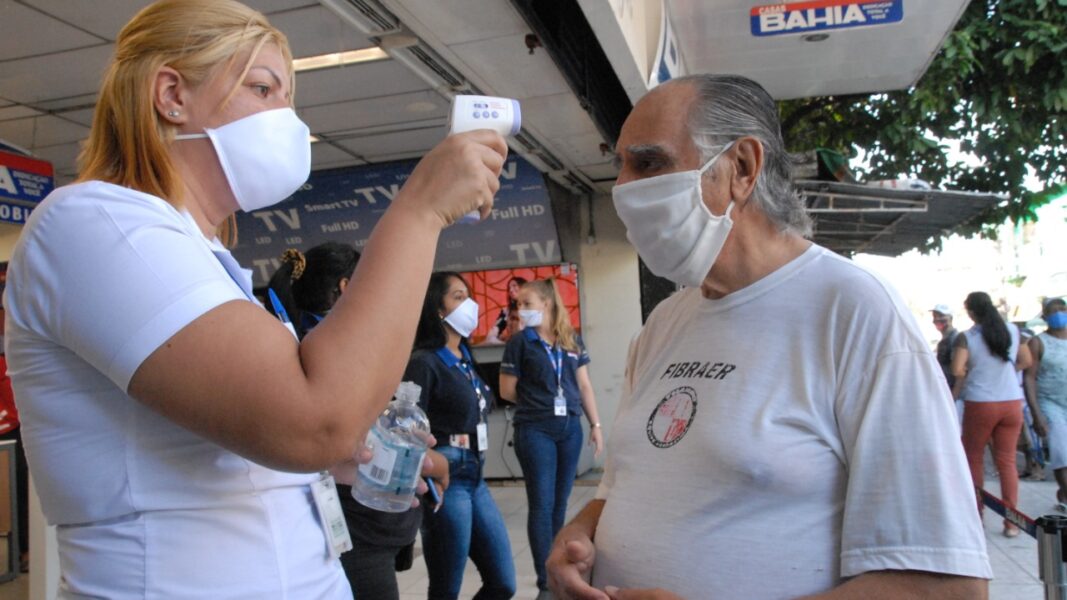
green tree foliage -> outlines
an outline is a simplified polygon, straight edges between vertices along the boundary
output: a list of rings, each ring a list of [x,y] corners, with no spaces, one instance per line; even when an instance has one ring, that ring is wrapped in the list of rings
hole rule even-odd
[[[921,80],[912,89],[878,94],[811,98],[780,103],[784,134],[794,152],[823,146],[855,156],[862,149],[869,159],[869,170],[859,174],[866,179],[919,177],[939,188],[1007,194],[1012,200],[983,216],[966,233],[1012,220],[1036,220],[1035,209],[1054,195],[1030,192],[1022,186],[1029,166],[1049,190],[1067,182],[1067,149],[1062,118],[1067,112],[1067,0],[972,0]],[[982,164],[974,168],[950,162],[944,140],[959,140],[961,149],[978,157]]]

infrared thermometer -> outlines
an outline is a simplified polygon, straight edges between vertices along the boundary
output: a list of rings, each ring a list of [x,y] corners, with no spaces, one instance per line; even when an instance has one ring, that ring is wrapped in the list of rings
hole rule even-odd
[[[505,137],[517,134],[521,128],[521,111],[519,102],[514,99],[497,97],[470,95],[457,95],[453,97],[449,118],[449,135],[480,129],[490,129]],[[459,218],[458,223],[477,223],[481,216],[478,211],[473,211]]]

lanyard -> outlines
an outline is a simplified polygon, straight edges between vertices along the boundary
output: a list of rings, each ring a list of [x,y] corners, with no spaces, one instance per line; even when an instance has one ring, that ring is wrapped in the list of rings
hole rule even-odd
[[[466,348],[461,347],[461,351],[463,355],[463,359],[458,359],[445,347],[441,347],[436,352],[439,358],[447,365],[454,365],[459,368],[470,384],[478,400],[479,416],[479,421],[484,421],[487,403],[483,393],[481,381],[472,367],[472,360]]]
[[[562,379],[563,353],[562,349],[556,346],[549,345],[545,340],[539,338],[539,340],[547,352],[556,377],[557,388],[562,389]]]

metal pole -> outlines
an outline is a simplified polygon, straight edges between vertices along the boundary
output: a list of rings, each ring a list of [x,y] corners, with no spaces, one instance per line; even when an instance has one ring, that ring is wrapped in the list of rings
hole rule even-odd
[[[1045,515],[1036,520],[1038,537],[1039,569],[1040,577],[1045,586],[1045,600],[1067,600],[1067,551],[1065,547],[1067,527],[1067,516],[1059,515]]]

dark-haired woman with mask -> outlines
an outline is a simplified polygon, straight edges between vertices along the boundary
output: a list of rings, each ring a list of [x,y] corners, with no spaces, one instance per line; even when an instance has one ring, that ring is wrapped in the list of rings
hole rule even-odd
[[[413,339],[420,303],[409,291],[423,286],[430,275],[440,230],[472,210],[490,211],[507,145],[499,135],[483,130],[449,136],[421,160],[375,226],[352,278],[352,291],[342,295],[325,319],[302,342],[262,308],[253,293],[250,275],[227,250],[235,211],[257,211],[287,199],[307,180],[311,166],[310,131],[295,112],[292,57],[286,37],[261,14],[233,0],[160,0],[145,7],[118,33],[73,184],[58,188],[37,206],[24,227],[9,264],[5,297],[7,357],[21,416],[30,469],[46,520],[56,527],[64,597],[148,598],[350,598],[351,592],[335,554],[344,546],[332,480],[319,472],[351,458],[396,389]]]
[[[986,292],[971,292],[964,303],[968,315],[975,324],[956,339],[951,370],[956,379],[953,391],[955,397],[965,402],[962,430],[962,439],[974,484],[982,488],[984,479],[984,447],[992,439],[993,457],[1001,483],[1001,495],[1006,505],[1014,509],[1018,500],[1018,476],[1016,462],[1016,448],[1023,421],[1023,397],[1017,372],[1028,367],[1031,361],[1027,345],[1020,345],[1020,332],[1014,324],[1005,322]],[[1005,519],[1003,533],[1007,538],[1019,535],[1019,528]],[[980,500],[977,508],[981,513],[982,505]]]
[[[494,402],[493,394],[481,375],[468,345],[468,339],[478,323],[479,306],[471,299],[467,283],[457,272],[439,272],[431,276],[417,331],[415,349],[403,378],[421,386],[420,405],[429,417],[432,433],[437,441],[436,450],[448,460],[450,481],[441,510],[435,511],[425,504],[422,528],[423,549],[429,578],[428,598],[454,600],[459,594],[468,557],[473,561],[482,577],[482,588],[474,597],[483,600],[510,599],[516,591],[515,572],[508,535],[503,519],[483,478],[485,451],[489,446],[487,416]]]
[[[352,463],[331,470],[337,479],[337,490],[353,546],[351,550],[341,555],[341,562],[356,599],[371,598],[378,600],[398,600],[399,592],[395,571],[410,567],[413,544],[421,522],[422,508],[417,506],[403,513],[388,513],[364,506],[353,498],[351,485],[355,476]],[[359,254],[351,245],[335,242],[326,242],[310,249],[304,254],[295,249],[287,249],[282,256],[283,264],[271,278],[270,289],[276,293],[271,305],[276,315],[284,321],[291,319],[298,323],[297,330],[301,339],[324,319],[345,291],[359,259]],[[427,450],[431,458],[426,475],[432,477],[439,490],[448,488],[448,463],[433,450]],[[272,303],[283,298],[291,298],[291,310]]]

